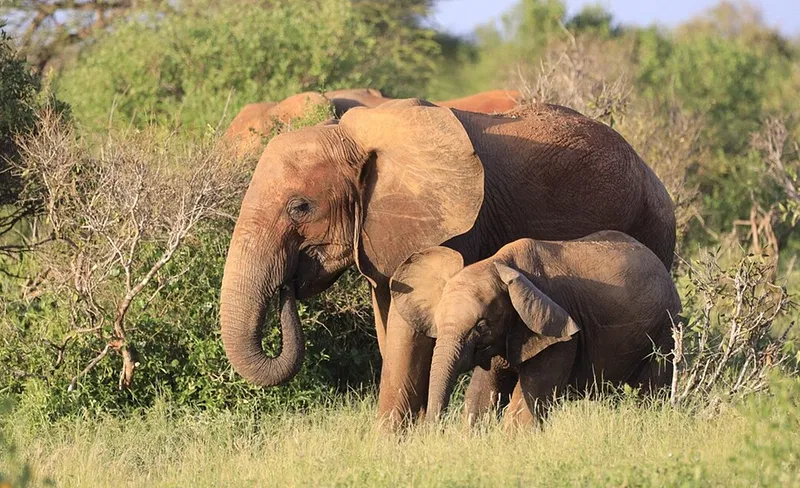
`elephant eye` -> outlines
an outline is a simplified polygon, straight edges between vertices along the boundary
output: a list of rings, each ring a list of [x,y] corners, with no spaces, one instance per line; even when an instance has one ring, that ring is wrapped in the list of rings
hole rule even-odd
[[[301,220],[309,214],[312,210],[312,204],[307,200],[303,198],[299,197],[295,197],[290,200],[287,206],[287,212],[292,220],[297,221]]]
[[[478,334],[482,336],[483,336],[489,332],[489,326],[486,320],[487,319],[480,319],[476,324],[475,329]]]

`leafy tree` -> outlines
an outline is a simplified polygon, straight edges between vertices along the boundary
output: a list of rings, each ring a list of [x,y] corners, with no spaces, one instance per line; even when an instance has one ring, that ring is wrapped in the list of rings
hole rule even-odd
[[[570,31],[578,33],[591,33],[601,37],[606,37],[619,35],[623,30],[618,27],[612,27],[613,15],[601,4],[588,4],[579,12],[565,23],[565,27]]]
[[[513,26],[513,19],[517,18],[519,22],[516,26],[516,32],[522,43],[537,47],[545,46],[561,28],[561,23],[566,15],[566,8],[565,3],[559,0],[523,0],[508,17]]]
[[[41,79],[27,64],[25,60],[18,54],[11,38],[2,30],[4,26],[0,23],[0,236],[6,233],[20,221],[38,208],[38,202],[32,201],[18,205],[18,197],[24,183],[18,175],[13,173],[8,165],[9,161],[16,159],[18,154],[16,137],[33,131],[35,127],[36,109],[47,103],[61,113],[66,113],[66,106],[52,98],[47,90],[43,90]],[[0,252],[7,248],[0,246]]]
[[[108,124],[110,111],[114,120],[141,125],[149,119],[195,130],[217,126],[245,103],[266,100],[278,100],[301,91],[364,86],[379,88],[394,96],[417,96],[435,71],[438,49],[431,32],[405,24],[388,14],[378,23],[346,0],[316,0],[312,2],[278,1],[269,9],[257,8],[238,2],[231,4],[207,4],[202,8],[168,16],[149,15],[136,22],[121,25],[86,51],[74,69],[67,70],[58,81],[59,92],[73,105],[76,118],[92,129]]]

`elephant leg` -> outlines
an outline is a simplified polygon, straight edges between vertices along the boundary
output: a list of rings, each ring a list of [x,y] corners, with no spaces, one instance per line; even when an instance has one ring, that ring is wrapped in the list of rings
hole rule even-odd
[[[577,340],[573,339],[568,341],[554,344],[548,347],[519,366],[519,389],[532,421],[539,422],[545,418],[557,397],[565,392],[575,361],[577,353]],[[511,411],[513,421],[513,415],[518,414],[520,409],[518,404],[515,410]],[[510,405],[515,405],[513,397]]]
[[[388,315],[378,404],[379,416],[384,425],[392,429],[396,429],[424,414],[428,393],[430,369],[435,341],[415,331],[391,305]]]
[[[518,427],[529,427],[535,425],[536,422],[525,400],[521,385],[518,381],[514,388],[509,402],[504,414],[503,425],[505,431],[509,433]]]
[[[390,303],[390,292],[388,286],[378,286],[376,287],[371,287],[371,292],[376,332],[380,354],[383,359],[385,356],[386,328]]]
[[[478,367],[474,369],[466,394],[465,405],[466,422],[471,426],[480,418],[492,412],[499,412],[508,404],[513,391],[517,383],[518,376],[516,371],[510,367],[507,362],[498,357],[492,359],[491,367],[488,371]]]

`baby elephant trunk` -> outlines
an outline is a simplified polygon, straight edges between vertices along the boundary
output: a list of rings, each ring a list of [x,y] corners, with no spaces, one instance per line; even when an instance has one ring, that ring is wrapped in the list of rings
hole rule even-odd
[[[435,422],[439,420],[447,407],[455,381],[459,373],[458,366],[462,358],[463,345],[461,341],[455,340],[446,340],[439,339],[434,350],[430,375],[430,383],[428,404],[426,416],[428,421]]]

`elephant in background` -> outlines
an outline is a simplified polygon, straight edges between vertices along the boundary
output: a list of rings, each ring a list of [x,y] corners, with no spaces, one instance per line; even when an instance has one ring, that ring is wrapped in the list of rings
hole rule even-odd
[[[359,106],[376,106],[391,99],[383,97],[379,91],[371,89],[350,89],[323,93],[305,92],[293,95],[278,103],[274,102],[265,102],[248,104],[237,114],[224,135],[222,139],[235,146],[237,154],[242,155],[263,149],[263,137],[270,135],[276,121],[289,126],[295,120],[304,116],[318,108],[325,108],[330,110],[332,116],[339,117],[352,107]]]
[[[348,89],[325,92],[324,96],[330,100],[334,108],[335,118],[340,118],[346,112],[352,108],[359,107],[364,107],[373,108],[393,99],[384,96],[379,90],[368,88],[362,89]]]
[[[570,386],[582,392],[598,383],[625,384],[649,392],[670,385],[672,372],[671,363],[658,361],[672,350],[671,319],[681,311],[680,299],[669,272],[652,251],[624,233],[604,230],[573,241],[542,241],[522,238],[501,248],[495,255],[465,267],[460,253],[445,247],[433,247],[412,255],[393,275],[391,283],[392,304],[414,330],[436,340],[431,366],[427,418],[437,419],[448,402],[457,375],[478,365],[487,370],[494,364],[518,378],[505,420],[529,423],[545,414],[555,394]]]
[[[494,90],[482,92],[462,98],[444,101],[434,102],[437,105],[466,111],[490,114],[507,112],[517,107],[524,100],[519,91],[513,90]]]
[[[352,108],[357,107],[373,108],[393,99],[383,96],[379,90],[366,88],[329,91],[321,94],[316,92],[305,92],[291,96],[280,102],[265,102],[248,104],[237,114],[224,135],[224,140],[236,145],[236,153],[240,155],[259,150],[263,148],[262,138],[270,134],[276,120],[289,126],[295,119],[302,117],[317,107],[328,107],[334,117],[339,118]],[[480,93],[463,98],[433,103],[439,105],[473,112],[488,113],[503,112],[515,108],[522,99],[520,92],[513,90],[495,90]]]
[[[424,410],[434,340],[414,331],[393,308],[388,279],[411,254],[441,244],[459,252],[467,265],[491,256],[506,243],[525,237],[555,240],[575,239],[606,228],[626,232],[654,251],[667,270],[671,266],[675,241],[675,220],[672,202],[662,183],[620,135],[607,126],[566,108],[550,105],[531,105],[517,117],[491,116],[437,106],[419,99],[388,101],[375,108],[354,108],[346,112],[337,124],[309,127],[278,135],[270,141],[261,156],[245,196],[228,251],[221,290],[221,320],[224,349],[237,373],[261,386],[277,385],[290,379],[298,372],[305,344],[294,300],[324,292],[349,266],[356,264],[371,286],[379,348],[383,358],[379,402],[380,416],[395,420]],[[277,357],[267,357],[262,347],[262,325],[271,297],[278,294],[283,348]],[[496,372],[485,372],[472,382],[480,398],[506,393],[497,385]]]

